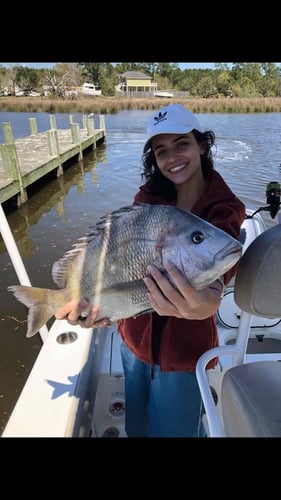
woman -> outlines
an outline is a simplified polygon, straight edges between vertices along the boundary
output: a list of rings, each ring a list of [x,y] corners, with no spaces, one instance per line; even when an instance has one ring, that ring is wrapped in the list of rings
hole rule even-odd
[[[203,352],[218,345],[218,336],[216,324],[216,314],[226,284],[230,281],[236,270],[236,265],[221,278],[199,292],[195,291],[173,264],[168,264],[166,269],[177,289],[154,266],[148,266],[148,275],[144,280],[147,287],[149,300],[154,312],[142,315],[136,318],[119,320],[118,331],[122,339],[121,354],[125,377],[126,429],[128,437],[201,437],[206,434],[202,422],[203,407],[195,372],[197,360]],[[148,137],[143,150],[143,176],[146,181],[134,197],[134,202],[175,205],[188,210],[239,239],[240,229],[245,217],[245,206],[234,194],[214,167],[211,149],[215,142],[215,135],[211,130],[203,132],[194,114],[179,104],[173,104],[154,112],[149,120],[147,128]],[[79,303],[70,302],[56,313],[56,319],[66,318],[71,322],[88,328],[92,326],[98,327],[107,324],[106,320],[95,322],[97,308],[93,307],[85,320],[78,319],[88,304],[86,300]],[[211,360],[207,368],[216,366],[216,360]]]

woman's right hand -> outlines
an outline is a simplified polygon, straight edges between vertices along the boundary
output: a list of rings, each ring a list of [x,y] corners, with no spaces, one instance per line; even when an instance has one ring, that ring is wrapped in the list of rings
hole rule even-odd
[[[83,317],[82,314],[89,306],[87,299],[83,299],[79,302],[74,300],[69,302],[56,311],[55,316],[57,320],[65,319],[72,325],[79,325],[84,328],[96,328],[106,326],[111,324],[109,318],[104,318],[98,321],[96,319],[98,312],[98,306],[93,306],[88,312],[87,316]]]

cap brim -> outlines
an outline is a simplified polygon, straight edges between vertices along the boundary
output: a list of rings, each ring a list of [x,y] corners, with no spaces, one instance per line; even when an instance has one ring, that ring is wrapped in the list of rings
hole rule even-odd
[[[166,126],[168,127],[162,126],[161,128],[161,132],[158,132],[150,136],[147,140],[144,146],[143,151],[144,153],[149,149],[151,148],[151,142],[153,138],[154,137],[158,135],[167,134],[185,134],[190,132],[194,129],[189,127],[179,125],[172,130],[171,131],[171,126]]]

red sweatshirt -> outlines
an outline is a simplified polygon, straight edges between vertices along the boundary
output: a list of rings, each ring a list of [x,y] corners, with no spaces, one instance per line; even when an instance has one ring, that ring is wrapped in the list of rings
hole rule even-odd
[[[118,330],[123,340],[136,357],[149,364],[159,364],[163,371],[195,371],[197,360],[205,351],[218,345],[218,335],[215,315],[203,320],[192,320],[173,317],[160,317],[155,313],[148,313],[135,318],[123,319],[118,322]],[[245,218],[246,212],[245,205],[237,198],[217,171],[212,170],[206,180],[205,189],[202,195],[192,208],[193,213],[225,231],[235,238],[239,240],[240,228]],[[162,204],[175,205],[175,202],[167,202],[163,197],[150,195],[149,183],[145,183],[135,196],[135,202],[141,202],[153,204]],[[224,281],[226,285],[235,273],[238,263],[224,275]],[[216,366],[217,358],[209,362],[207,369]],[[158,330],[161,324],[161,331]]]

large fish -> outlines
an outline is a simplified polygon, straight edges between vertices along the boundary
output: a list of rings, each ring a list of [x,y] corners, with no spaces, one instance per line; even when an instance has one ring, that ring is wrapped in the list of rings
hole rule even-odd
[[[231,268],[240,259],[242,247],[241,243],[223,231],[188,211],[173,206],[161,205],[138,204],[121,208],[101,218],[89,235],[81,239],[58,261],[53,264],[52,277],[59,289],[55,290],[17,285],[8,287],[15,297],[29,308],[28,319],[27,337],[33,336],[55,313],[59,308],[71,300],[85,298],[89,299],[91,305],[99,305],[99,313],[97,319],[108,318],[113,322],[122,318],[132,317],[152,309],[146,296],[148,290],[143,281],[147,273],[147,265],[153,264],[163,271],[163,265],[169,261],[175,264],[191,285],[197,290],[202,289]]]

